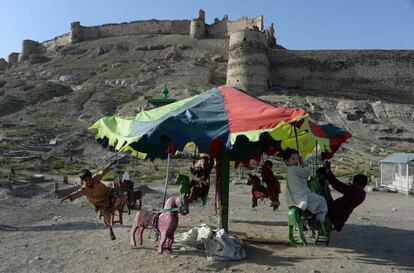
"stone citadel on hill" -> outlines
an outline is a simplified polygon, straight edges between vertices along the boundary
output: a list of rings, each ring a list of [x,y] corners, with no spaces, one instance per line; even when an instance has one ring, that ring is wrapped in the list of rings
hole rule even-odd
[[[245,90],[259,94],[274,87],[329,91],[334,90],[350,91],[358,93],[373,94],[385,97],[393,96],[397,93],[401,100],[414,101],[414,50],[287,50],[276,44],[273,23],[266,30],[263,25],[263,15],[252,19],[245,17],[235,21],[230,21],[226,15],[221,21],[217,19],[211,24],[205,23],[205,12],[200,9],[198,18],[190,20],[152,20],[134,21],[129,23],[111,24],[89,27],[82,26],[79,22],[72,22],[70,32],[41,43],[30,40],[23,40],[21,53],[11,53],[8,57],[8,62],[0,58],[0,71],[25,62],[32,64],[48,61],[47,53],[65,45],[114,36],[159,34],[164,35],[174,34],[185,35],[195,39],[229,38],[229,45],[227,75],[227,84],[241,88]]]

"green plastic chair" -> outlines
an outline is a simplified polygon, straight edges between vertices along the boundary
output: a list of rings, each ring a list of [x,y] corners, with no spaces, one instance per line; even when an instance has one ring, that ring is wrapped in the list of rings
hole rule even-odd
[[[307,246],[307,243],[304,232],[304,220],[300,216],[299,208],[295,207],[289,207],[288,210],[288,237],[290,242],[292,246],[296,246],[302,244],[303,246]],[[299,233],[300,239],[296,239],[293,234],[295,226]]]

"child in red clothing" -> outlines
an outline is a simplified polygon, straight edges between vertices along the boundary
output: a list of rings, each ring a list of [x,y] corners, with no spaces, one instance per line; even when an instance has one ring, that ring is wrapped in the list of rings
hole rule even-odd
[[[272,202],[271,205],[275,211],[279,206],[280,205],[279,198],[279,194],[281,193],[280,184],[280,183],[275,177],[272,170],[273,164],[270,160],[266,160],[263,165],[261,174],[263,182],[266,183],[266,187],[269,198]]]
[[[252,190],[251,188],[252,196],[252,207],[255,208],[258,204],[258,199],[268,198],[266,188],[261,185],[261,181],[259,177],[256,175],[249,174],[248,185],[252,185]]]

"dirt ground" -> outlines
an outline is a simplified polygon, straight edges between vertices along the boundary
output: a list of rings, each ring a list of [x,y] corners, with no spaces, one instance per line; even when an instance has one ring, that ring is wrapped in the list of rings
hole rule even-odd
[[[7,186],[2,182],[0,189],[0,272],[61,272],[242,272],[414,272],[414,230],[413,197],[395,193],[375,192],[368,193],[366,201],[354,211],[343,231],[332,233],[330,246],[290,247],[287,238],[287,226],[286,207],[283,188],[281,199],[282,204],[278,211],[273,212],[268,201],[255,209],[251,208],[250,186],[231,183],[229,233],[244,240],[248,257],[242,261],[214,262],[207,261],[204,250],[175,250],[172,255],[155,253],[156,242],[145,236],[143,248],[132,248],[129,244],[129,232],[135,212],[125,216],[124,225],[116,224],[114,230],[118,240],[111,241],[103,225],[96,217],[92,208],[85,207],[80,200],[58,204],[57,198],[47,193],[52,189],[52,184],[44,183],[31,186]],[[190,206],[190,214],[181,218],[176,235],[202,223],[214,226],[217,220],[212,213],[211,201],[214,197],[214,189],[211,189],[209,202],[204,209],[197,204]],[[146,184],[136,184],[145,194],[143,199],[144,207],[151,208],[160,208],[163,181],[154,181]],[[77,189],[70,185],[62,186],[58,197]],[[177,186],[170,186],[169,196],[177,192]]]

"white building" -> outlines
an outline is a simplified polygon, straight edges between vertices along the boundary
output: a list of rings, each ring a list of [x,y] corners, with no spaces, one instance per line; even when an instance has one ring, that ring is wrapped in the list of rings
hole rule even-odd
[[[395,189],[402,192],[409,193],[414,193],[414,153],[394,153],[380,161],[381,173],[381,185],[390,188]]]

